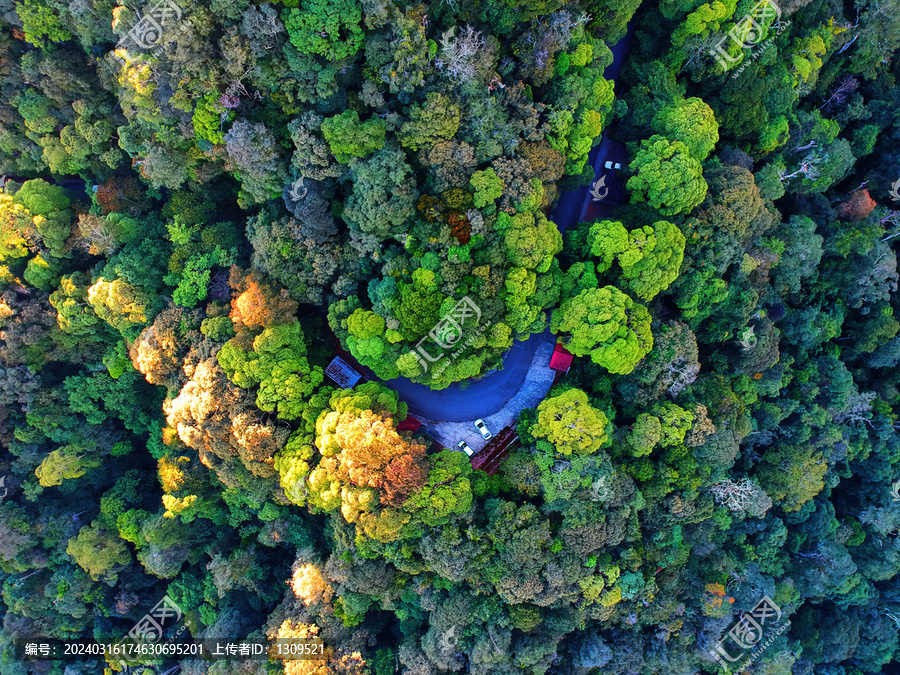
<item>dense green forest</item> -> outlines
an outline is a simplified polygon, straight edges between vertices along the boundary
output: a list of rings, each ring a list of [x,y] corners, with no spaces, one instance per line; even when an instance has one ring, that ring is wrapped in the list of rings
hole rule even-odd
[[[900,334],[897,257],[900,230],[900,3],[895,0],[442,0],[126,1],[0,0],[0,604],[0,674],[371,675],[687,675],[736,671],[762,675],[856,675],[894,672],[900,657]],[[386,382],[399,377],[437,391],[458,390],[502,367],[505,354],[547,329],[577,358],[541,403],[518,415],[518,442],[493,476],[475,469],[458,447],[438,449],[422,430],[397,429],[414,407]],[[25,660],[14,654],[13,639],[119,641],[164,598],[179,608],[180,624],[194,638],[322,638],[329,658],[310,660]],[[626,198],[585,223],[553,221],[559,195],[591,185],[598,173],[589,155],[603,137],[629,157],[617,175]],[[478,308],[481,327],[463,356],[436,369],[415,347],[465,297]],[[323,372],[337,352],[373,375],[344,390]],[[751,634],[763,600],[778,611]],[[603,76],[619,60],[616,81]]]

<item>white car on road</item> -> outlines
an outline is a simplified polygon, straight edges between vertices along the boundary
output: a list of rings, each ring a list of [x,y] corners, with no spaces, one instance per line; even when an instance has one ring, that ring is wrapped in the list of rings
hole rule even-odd
[[[487,428],[483,420],[482,419],[478,419],[474,421],[474,425],[481,434],[485,440],[489,440],[492,436],[491,432]]]

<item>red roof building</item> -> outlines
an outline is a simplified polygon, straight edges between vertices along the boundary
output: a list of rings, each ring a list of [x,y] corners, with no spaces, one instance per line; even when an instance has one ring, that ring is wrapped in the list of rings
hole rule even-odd
[[[396,429],[399,431],[409,430],[414,432],[418,430],[423,426],[421,421],[409,414],[408,414],[406,418],[397,425]]]
[[[550,368],[561,372],[566,372],[569,368],[575,356],[572,354],[560,344],[558,342],[555,346],[549,365]]]
[[[495,474],[498,469],[500,464],[509,454],[510,448],[514,442],[518,440],[514,428],[511,426],[502,430],[480,451],[471,458],[471,462],[473,469],[483,471],[489,475]]]

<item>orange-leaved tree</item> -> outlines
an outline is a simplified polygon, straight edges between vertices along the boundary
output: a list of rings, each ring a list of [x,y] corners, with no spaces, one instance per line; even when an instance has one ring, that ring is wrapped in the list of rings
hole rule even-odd
[[[256,270],[245,271],[236,266],[232,266],[229,277],[229,284],[235,293],[231,302],[231,317],[236,331],[240,337],[243,328],[253,331],[275,323],[286,323],[296,316],[298,303],[292,299],[285,289],[279,289]]]
[[[400,505],[412,491],[420,489],[428,476],[425,460],[425,446],[414,440],[405,441],[394,428],[393,420],[370,410],[340,412],[335,428],[334,440],[341,449],[339,453],[324,460],[335,477],[359,487],[370,487],[378,490],[383,504]]]

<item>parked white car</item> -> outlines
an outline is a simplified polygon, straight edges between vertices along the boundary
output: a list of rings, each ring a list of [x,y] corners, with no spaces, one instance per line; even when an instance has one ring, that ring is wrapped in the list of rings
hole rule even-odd
[[[474,423],[474,425],[481,434],[485,440],[489,440],[492,436],[491,432],[487,428],[483,420],[478,418]]]
[[[463,451],[470,457],[474,455],[474,451],[468,445],[465,441],[460,441],[457,446]]]

